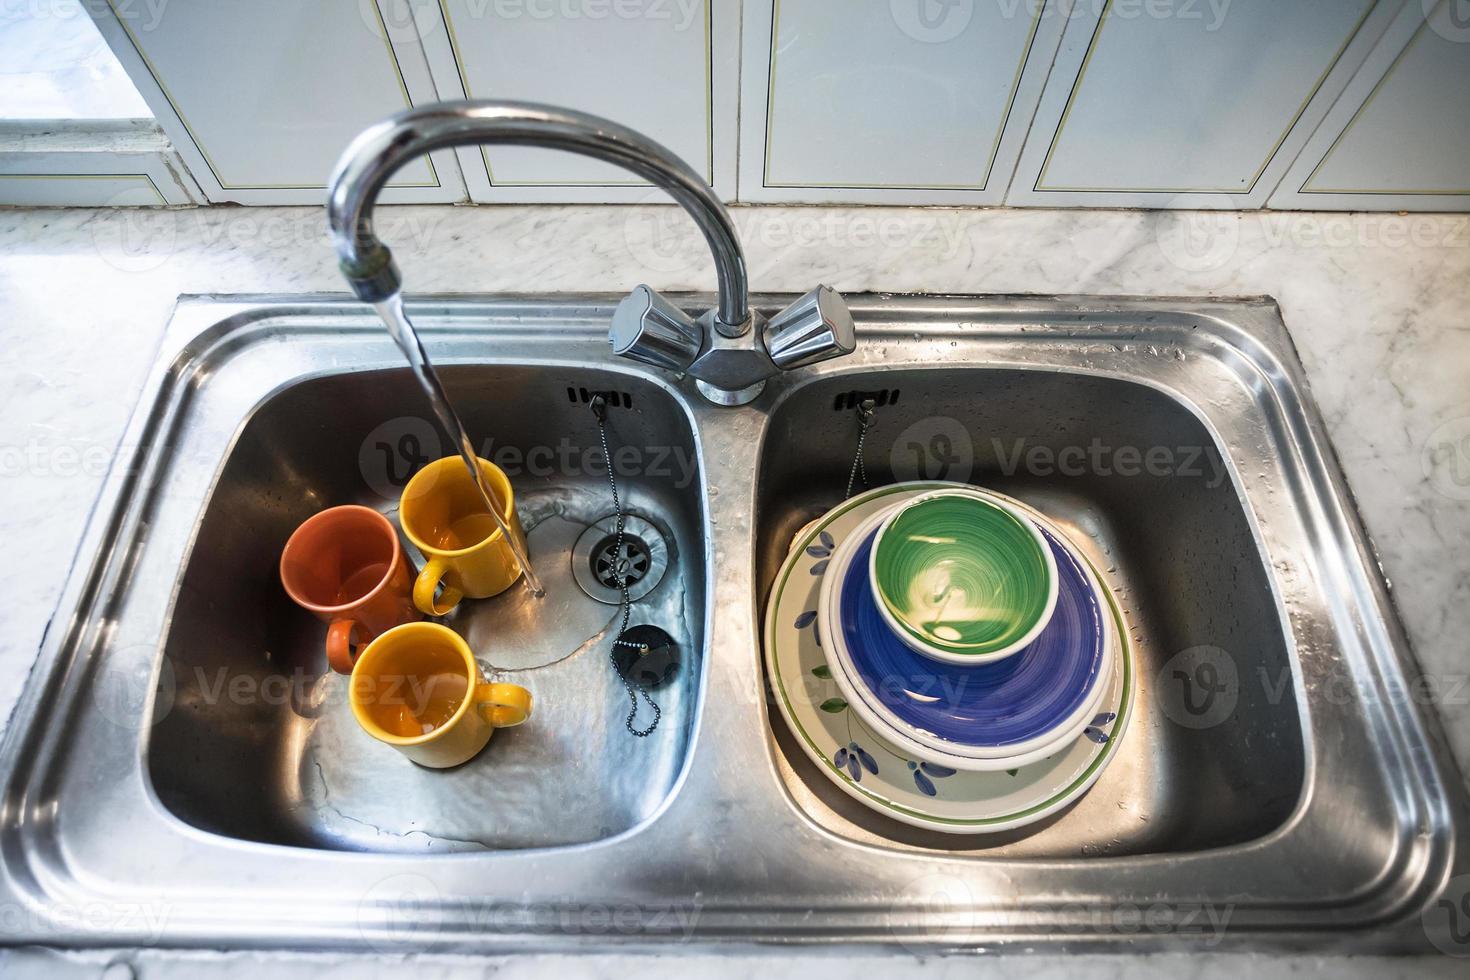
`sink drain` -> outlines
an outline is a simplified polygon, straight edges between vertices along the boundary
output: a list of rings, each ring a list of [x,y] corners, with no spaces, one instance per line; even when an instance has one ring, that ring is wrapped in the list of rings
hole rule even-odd
[[[610,515],[588,527],[577,540],[571,555],[573,575],[578,584],[589,597],[610,605],[618,605],[622,599],[617,584],[620,576],[628,587],[630,600],[635,602],[647,595],[658,585],[667,569],[669,549],[666,540],[651,522],[633,515],[625,516],[622,548],[617,547],[616,516]]]
[[[616,534],[606,536],[593,550],[591,557],[592,573],[599,584],[611,588],[618,588],[625,585],[631,589],[645,578],[650,567],[650,555],[647,545],[639,538],[631,538],[625,533],[620,544]]]

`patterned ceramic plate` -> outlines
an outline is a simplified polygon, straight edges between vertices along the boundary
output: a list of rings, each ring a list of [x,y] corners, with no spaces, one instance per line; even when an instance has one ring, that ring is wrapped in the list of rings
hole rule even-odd
[[[1075,739],[1098,712],[1116,655],[1117,639],[1090,570],[1071,545],[1047,527],[1037,527],[1055,557],[1060,589],[1055,611],[1042,633],[1027,648],[1003,660],[959,665],[936,661],[915,652],[894,633],[881,615],[865,570],[877,529],[886,511],[866,519],[839,544],[820,588],[819,613],[827,662],[851,707],[896,746],[916,752],[930,761],[967,770],[1005,770],[1043,759]]]
[[[849,706],[828,669],[817,628],[818,589],[835,546],[875,512],[913,496],[952,484],[910,483],[880,488],[851,498],[802,531],[778,574],[767,610],[764,635],[766,661],[778,708],[808,756],[840,789],[876,811],[911,825],[957,834],[989,833],[1016,828],[1046,817],[1077,799],[1094,783],[1112,757],[1130,719],[1133,697],[1133,654],[1122,618],[1109,590],[1103,588],[1121,643],[1099,712],[1079,738],[1057,754],[1010,772],[961,772],[914,759],[877,736]]]

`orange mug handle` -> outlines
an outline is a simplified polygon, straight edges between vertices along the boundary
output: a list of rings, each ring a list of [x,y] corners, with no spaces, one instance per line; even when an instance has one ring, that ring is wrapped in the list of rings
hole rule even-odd
[[[325,646],[328,663],[333,670],[342,674],[351,674],[360,650],[353,642],[353,635],[357,627],[356,623],[349,619],[340,619],[332,622],[329,628]]]

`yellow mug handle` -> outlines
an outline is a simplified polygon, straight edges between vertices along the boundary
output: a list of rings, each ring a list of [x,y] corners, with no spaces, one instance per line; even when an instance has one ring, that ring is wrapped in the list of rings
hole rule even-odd
[[[436,557],[429,560],[415,581],[413,592],[413,602],[420,612],[430,616],[442,616],[448,614],[463,598],[462,591],[445,583],[443,590],[441,601],[436,602],[435,593],[441,581],[450,571],[449,565],[442,559]]]
[[[525,688],[511,683],[482,683],[477,686],[475,694],[476,706],[491,725],[496,728],[513,727],[526,721],[532,710],[532,693]]]

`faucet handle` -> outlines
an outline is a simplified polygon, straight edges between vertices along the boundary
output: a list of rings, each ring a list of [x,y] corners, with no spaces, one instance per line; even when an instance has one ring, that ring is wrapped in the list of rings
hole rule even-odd
[[[699,354],[703,345],[703,334],[698,325],[683,311],[646,285],[641,283],[616,307],[608,337],[614,354],[627,357],[653,366],[680,372],[687,370]]]
[[[793,369],[852,352],[856,345],[855,325],[842,296],[829,286],[820,285],[794,302],[770,320],[764,331],[764,341],[771,360],[782,370]]]

